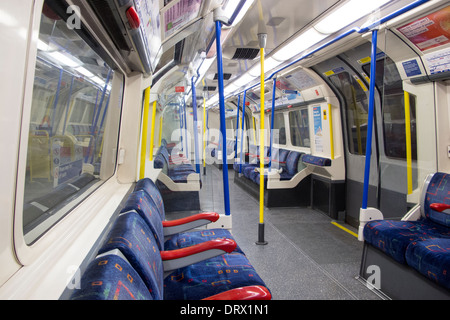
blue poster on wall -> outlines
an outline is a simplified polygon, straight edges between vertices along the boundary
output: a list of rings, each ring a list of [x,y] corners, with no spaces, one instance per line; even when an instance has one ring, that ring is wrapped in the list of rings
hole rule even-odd
[[[317,107],[313,107],[314,130],[314,132],[315,150],[318,152],[322,152],[323,150],[323,139],[322,128],[321,107],[319,106],[315,106]]]

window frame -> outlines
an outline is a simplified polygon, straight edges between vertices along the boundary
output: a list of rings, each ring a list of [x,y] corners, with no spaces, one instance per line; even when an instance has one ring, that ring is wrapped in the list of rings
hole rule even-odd
[[[115,179],[111,179],[116,175],[118,163],[110,164],[112,173],[108,178],[100,176],[100,180],[77,197],[76,204],[71,206],[64,215],[36,240],[29,244],[25,240],[23,229],[23,220],[24,198],[28,147],[33,99],[33,91],[35,80],[36,65],[38,58],[38,37],[40,29],[43,7],[43,1],[38,1],[34,4],[31,16],[30,31],[28,35],[28,48],[24,79],[24,92],[22,102],[21,127],[17,129],[20,133],[19,149],[17,161],[17,170],[15,190],[14,223],[13,237],[14,249],[17,259],[21,265],[30,265],[50,248],[59,248],[66,238],[77,236],[71,233],[74,228],[73,223],[82,217],[81,222],[85,224],[96,216],[95,214],[86,215],[82,208],[86,209],[86,205],[96,206],[89,199],[92,194],[99,192],[100,187],[108,188],[109,184],[116,184]],[[112,81],[120,80],[121,86],[113,85],[114,90],[111,90],[111,100],[119,105],[117,117],[117,129],[115,134],[107,136],[116,144],[114,151],[116,160],[120,136],[120,130],[123,108],[125,87],[127,78],[121,68],[114,64],[113,68],[116,75]],[[107,58],[109,62],[113,61],[109,55]],[[117,93],[121,99],[115,99]],[[106,142],[106,129],[105,131],[105,144]]]

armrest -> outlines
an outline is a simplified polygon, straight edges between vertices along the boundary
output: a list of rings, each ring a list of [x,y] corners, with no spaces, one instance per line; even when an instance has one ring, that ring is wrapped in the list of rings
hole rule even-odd
[[[431,205],[430,203],[430,208],[438,212],[443,212],[445,210],[450,209],[450,205],[449,204],[439,203],[432,203]]]
[[[246,286],[248,287],[243,287],[229,290],[204,299],[202,300],[271,300],[272,296],[268,289],[262,286]]]
[[[237,245],[235,241],[228,239],[216,239],[214,240],[208,241],[195,245],[186,248],[168,251],[162,251],[161,256],[163,263],[165,273],[166,272],[177,269],[227,253],[230,253],[236,249]]]
[[[163,225],[164,235],[168,236],[179,233],[202,226],[203,226],[212,222],[216,222],[220,217],[218,213],[214,212],[208,212],[204,213],[200,213],[185,218],[169,221],[163,221],[162,223]]]

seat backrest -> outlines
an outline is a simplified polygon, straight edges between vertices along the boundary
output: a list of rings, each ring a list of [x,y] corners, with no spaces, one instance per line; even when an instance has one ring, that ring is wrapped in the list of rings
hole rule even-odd
[[[424,216],[434,222],[447,227],[450,227],[450,214],[443,212],[439,212],[434,210],[429,207],[432,203],[450,204],[450,199],[449,195],[450,189],[450,175],[446,173],[437,172],[432,175],[428,176],[424,184],[422,192],[421,204],[423,209]]]
[[[155,238],[147,224],[139,214],[134,211],[130,211],[119,215],[98,254],[100,254],[117,249],[121,252],[140,276],[146,285],[154,300],[159,300],[163,299],[163,278],[164,274],[163,265],[159,248]]]
[[[170,163],[170,155],[168,150],[167,147],[163,146],[161,146],[161,150],[160,150],[162,155],[163,155],[167,162]]]
[[[161,153],[160,153],[155,156],[153,166],[156,169],[163,169],[167,168],[167,164],[168,165],[164,157]]]
[[[287,170],[288,174],[293,175],[297,173],[297,170],[298,162],[302,154],[298,152],[294,151],[290,151],[290,152],[286,159],[286,172]]]
[[[145,221],[152,232],[158,244],[159,250],[163,250],[164,242],[164,233],[163,229],[162,222],[159,211],[156,205],[147,194],[145,191],[140,190],[132,192],[128,198],[121,212],[136,211],[143,219]]]
[[[166,220],[165,219],[165,212],[163,200],[162,196],[158,188],[154,182],[150,179],[149,178],[146,178],[139,180],[136,184],[134,191],[138,191],[142,190],[146,192],[151,198],[158,208],[161,218],[162,221]]]
[[[153,298],[144,282],[136,271],[132,267],[122,254],[117,249],[98,256],[97,258],[90,262],[81,279],[80,288],[74,290],[69,300],[153,300]]]

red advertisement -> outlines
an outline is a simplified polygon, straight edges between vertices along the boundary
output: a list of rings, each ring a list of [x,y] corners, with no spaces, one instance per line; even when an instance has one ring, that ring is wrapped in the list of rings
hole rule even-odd
[[[401,27],[397,29],[422,51],[441,46],[450,43],[450,5],[440,10]]]

